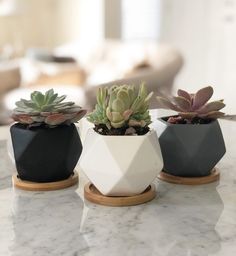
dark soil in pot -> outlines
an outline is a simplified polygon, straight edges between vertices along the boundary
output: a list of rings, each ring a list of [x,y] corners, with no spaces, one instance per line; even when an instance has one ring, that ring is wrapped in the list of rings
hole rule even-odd
[[[125,135],[126,131],[126,130],[130,127],[126,126],[119,128],[114,128],[108,129],[106,125],[102,124],[98,124],[100,125],[95,125],[95,126],[94,130],[98,133],[102,135],[114,136]],[[146,127],[145,127],[136,126],[132,127],[137,135],[144,135],[150,131],[150,128],[146,126]]]
[[[159,140],[163,157],[164,165],[164,171],[174,176],[189,177],[200,177],[209,175],[211,171],[223,156],[226,151],[223,136],[218,121],[216,120],[203,124],[171,124],[165,121],[169,118],[158,119],[157,132],[158,134],[161,129],[162,132],[159,137]]]
[[[36,182],[53,182],[63,180],[68,178],[72,175],[82,151],[82,145],[76,128],[74,124],[68,125],[62,125],[54,128],[36,127],[28,129],[27,126],[17,123],[10,127],[17,172],[20,179]]]
[[[205,119],[197,117],[196,117],[190,120],[185,119],[179,116],[175,115],[176,116],[165,117],[161,118],[165,121],[171,124],[208,124],[214,121],[213,119],[207,118],[209,119]]]

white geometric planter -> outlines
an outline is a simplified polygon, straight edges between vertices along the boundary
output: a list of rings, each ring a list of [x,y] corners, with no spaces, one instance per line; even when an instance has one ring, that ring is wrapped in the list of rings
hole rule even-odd
[[[163,161],[158,139],[155,131],[151,131],[145,135],[139,136],[104,136],[97,133],[92,129],[89,129],[83,145],[83,151],[79,163],[80,166],[88,178],[103,195],[110,196],[131,196],[141,194],[151,183],[157,176],[163,167]]]

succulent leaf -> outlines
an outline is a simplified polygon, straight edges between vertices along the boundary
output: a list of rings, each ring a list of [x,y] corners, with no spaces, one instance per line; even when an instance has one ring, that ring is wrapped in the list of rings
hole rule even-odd
[[[225,104],[221,101],[212,101],[214,102],[210,102],[203,106],[198,112],[201,113],[205,113],[213,111],[214,111],[218,110],[217,111],[225,107]]]
[[[176,96],[178,97],[173,97],[174,101],[179,107],[180,108],[185,111],[188,111],[189,110],[191,106],[191,102],[185,98],[180,96]]]
[[[180,89],[177,91],[178,96],[183,97],[189,101],[191,102],[191,96],[187,91]]]
[[[185,119],[186,118],[187,119],[191,119],[197,116],[199,114],[195,112],[181,112],[177,113],[180,114],[178,115]]]
[[[47,118],[46,116],[45,123],[53,126],[56,125],[63,123],[67,120],[67,117],[61,113],[57,113],[59,114],[55,114],[49,115]]]
[[[17,101],[15,104],[16,106],[20,108],[24,108],[25,106],[24,102],[20,101]]]
[[[44,99],[45,101],[44,95],[40,92],[36,92],[38,93],[34,94],[34,101],[40,108],[44,103]]]
[[[207,118],[216,119],[224,116],[225,114],[225,113],[218,111],[213,111],[209,112],[205,114],[200,114],[199,116],[202,118]]]
[[[48,104],[49,100],[54,94],[54,90],[52,89],[48,90],[45,94],[45,104]],[[32,96],[35,92],[31,94]]]
[[[197,92],[194,96],[193,99],[193,103],[192,108],[193,110],[201,108],[204,104],[206,104],[211,97],[212,97],[213,93],[214,92],[212,87],[210,86],[203,88],[198,91]]]
[[[129,109],[123,112],[123,116],[125,120],[128,120],[131,115],[133,112],[131,109]]]
[[[30,116],[22,114],[23,115],[20,115],[14,118],[18,121],[18,122],[28,124],[32,124],[33,122],[33,120]]]
[[[150,92],[145,99],[146,102],[148,102],[151,98],[153,96],[153,92]]]
[[[157,96],[156,99],[157,97],[158,104],[158,108],[169,109],[176,111],[181,111],[181,108],[178,107],[172,103],[169,99],[161,97],[162,96]]]
[[[63,96],[57,97],[54,101],[55,103],[59,103],[63,101],[66,97],[66,95],[61,95]]]

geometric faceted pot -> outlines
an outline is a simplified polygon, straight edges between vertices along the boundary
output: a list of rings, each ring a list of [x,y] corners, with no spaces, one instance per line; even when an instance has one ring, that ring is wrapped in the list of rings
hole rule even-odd
[[[61,181],[66,179],[73,175],[74,170],[82,151],[82,145],[76,128],[74,124],[68,125],[61,125],[54,128],[36,127],[28,129],[22,124],[17,123],[12,125],[10,129],[14,154],[16,167],[18,173],[18,177],[22,180],[30,181],[40,183]]]
[[[163,168],[163,161],[157,135],[155,131],[151,131],[144,135],[138,136],[106,136],[96,133],[93,129],[89,129],[83,145],[83,151],[79,163],[80,167],[84,172],[88,178],[99,191],[102,195],[115,197],[120,196],[132,196],[140,194],[145,191]]]
[[[207,124],[171,124],[165,121],[166,118],[162,119],[159,119],[156,124],[156,128],[159,138],[159,140],[163,157],[164,165],[163,171],[174,176],[187,177],[201,177],[210,175],[213,169],[223,156],[225,154],[226,150],[224,141],[220,126],[217,120],[215,120]]]

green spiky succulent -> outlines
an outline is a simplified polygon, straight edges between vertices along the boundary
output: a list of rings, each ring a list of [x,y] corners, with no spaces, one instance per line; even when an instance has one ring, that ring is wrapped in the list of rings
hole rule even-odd
[[[151,118],[149,112],[149,100],[153,94],[151,93],[148,94],[145,84],[141,84],[139,89],[132,85],[112,86],[110,89],[106,88],[99,88],[97,95],[97,103],[95,109],[92,113],[88,115],[88,120],[96,125],[105,125],[109,129],[118,129],[124,127],[128,127],[127,129],[131,127],[147,127],[151,122]],[[130,133],[131,129],[128,130]]]
[[[203,88],[199,90],[194,94],[189,93],[183,90],[179,89],[176,97],[171,98],[158,96],[157,99],[158,108],[168,109],[173,110],[178,112],[178,117],[171,117],[169,121],[174,123],[175,121],[180,122],[184,119],[189,123],[196,119],[207,120],[220,118],[220,117],[224,116],[224,112],[219,111],[226,106],[224,105],[223,100],[211,101],[213,102],[208,102],[212,96],[214,91],[212,87],[208,86]]]
[[[89,121],[95,124],[96,125],[103,124],[107,126],[110,130],[111,126],[108,118],[106,115],[106,111],[108,100],[108,92],[107,88],[100,88],[98,89],[97,98],[97,103],[95,107],[95,110],[87,116],[88,121]]]
[[[86,110],[85,110],[78,106],[73,102],[63,102],[66,97],[65,95],[59,96],[56,92],[55,94],[53,89],[50,89],[44,94],[38,91],[34,91],[31,95],[31,100],[22,99],[15,103],[17,107],[13,110],[13,114],[12,116],[14,120],[20,123],[29,125],[30,127],[35,126],[39,126],[45,124],[50,127],[54,127],[58,125],[75,123],[80,119],[86,114]]]

